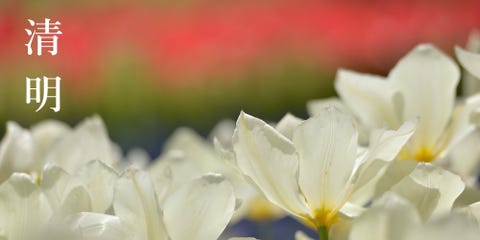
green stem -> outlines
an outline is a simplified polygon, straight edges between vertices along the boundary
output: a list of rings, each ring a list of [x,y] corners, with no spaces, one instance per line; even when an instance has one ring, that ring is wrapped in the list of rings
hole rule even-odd
[[[328,228],[325,226],[320,226],[318,229],[319,240],[327,240],[329,239],[328,232]]]

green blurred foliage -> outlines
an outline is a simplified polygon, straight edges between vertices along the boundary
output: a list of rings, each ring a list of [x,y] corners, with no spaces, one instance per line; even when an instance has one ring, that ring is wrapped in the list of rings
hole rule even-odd
[[[99,114],[105,121],[113,140],[120,143],[122,147],[142,146],[156,153],[162,141],[178,126],[190,126],[205,136],[217,122],[226,118],[235,119],[241,110],[270,121],[277,121],[287,112],[306,118],[305,102],[311,99],[330,96],[334,94],[331,82],[333,76],[324,72],[317,67],[300,62],[286,60],[265,66],[255,65],[247,71],[229,76],[210,76],[186,85],[173,85],[160,80],[148,70],[139,58],[125,54],[108,64],[100,76],[91,76],[98,78],[86,94],[77,94],[74,86],[64,87],[72,80],[63,78],[62,83],[61,112],[55,113],[46,107],[36,113],[37,104],[26,105],[25,101],[25,77],[49,76],[40,69],[19,69],[7,71],[9,75],[4,77],[0,84],[0,117],[1,123],[11,119],[17,121],[23,126],[27,127],[43,119],[50,118],[59,119],[73,125],[85,117],[94,114]]]

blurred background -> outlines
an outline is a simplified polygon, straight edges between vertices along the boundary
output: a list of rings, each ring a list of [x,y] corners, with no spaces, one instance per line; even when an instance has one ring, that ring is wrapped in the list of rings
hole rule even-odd
[[[251,1],[247,0],[217,1],[190,0],[98,1],[48,0],[38,1],[0,0],[0,122],[13,119],[26,127],[32,123],[47,118],[61,119],[72,124],[91,114],[98,113],[106,121],[112,139],[127,149],[135,145],[145,148],[154,156],[160,152],[162,141],[178,126],[189,126],[205,135],[222,118],[236,118],[240,110],[275,122],[287,111],[306,118],[305,102],[310,99],[334,95],[332,84],[336,70],[341,67],[385,75],[396,61],[419,42],[432,42],[451,55],[454,44],[464,45],[471,30],[480,27],[480,1],[443,0],[403,1],[344,0],[340,1],[278,0]],[[62,110],[57,114],[46,108],[35,114],[36,104],[25,104],[25,77],[58,76],[62,78]],[[40,21],[47,17],[62,22],[58,55],[28,56],[25,44],[29,39],[24,29],[29,27],[28,18]]]
[[[4,123],[8,120],[15,120],[25,127],[46,118],[55,118],[74,124],[91,114],[99,114],[105,121],[112,139],[127,150],[133,147],[143,147],[155,158],[160,152],[164,141],[177,126],[189,126],[205,136],[219,120],[226,118],[235,119],[241,110],[270,121],[276,121],[287,112],[307,118],[305,106],[307,100],[335,95],[332,85],[337,68],[345,68],[385,75],[398,59],[418,43],[431,42],[451,55],[455,44],[464,46],[470,33],[480,26],[480,2],[467,0],[389,0],[255,0],[145,0],[133,1],[111,0],[98,1],[48,0],[0,0],[0,111],[1,135],[5,130]],[[25,77],[58,76],[62,77],[61,100],[61,112],[55,113],[46,108],[35,114],[36,104],[25,104]],[[30,40],[24,29],[30,27],[26,19],[42,21],[45,17],[62,23],[58,55],[28,56],[25,44]]]

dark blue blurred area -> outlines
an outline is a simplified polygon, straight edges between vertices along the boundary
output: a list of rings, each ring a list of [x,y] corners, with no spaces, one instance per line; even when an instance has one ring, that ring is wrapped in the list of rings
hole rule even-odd
[[[301,231],[313,238],[316,239],[316,233],[312,229],[308,228],[300,223],[294,219],[290,217],[285,217],[279,220],[271,222],[264,222],[260,223],[247,220],[243,220],[236,224],[232,226],[228,227],[224,234],[220,239],[227,238],[232,236],[239,237],[254,237],[258,239],[265,240],[289,240],[294,239],[295,234],[297,231]]]

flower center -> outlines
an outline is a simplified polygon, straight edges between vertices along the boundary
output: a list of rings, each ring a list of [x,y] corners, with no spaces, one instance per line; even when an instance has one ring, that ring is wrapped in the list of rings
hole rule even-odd
[[[422,148],[415,152],[414,159],[419,162],[431,162],[435,160],[436,160],[438,154],[437,154],[433,151],[430,149]]]
[[[314,214],[312,219],[312,217],[308,217],[306,216],[302,217],[302,220],[305,224],[313,229],[317,229],[321,227],[325,227],[328,229],[334,224],[340,220],[340,218],[337,214],[337,212],[334,212],[332,208],[321,208],[323,209],[318,209],[313,212]]]
[[[397,158],[397,159],[404,160],[414,160],[418,162],[432,162],[436,160],[438,158],[440,151],[435,151],[431,148],[427,147],[420,147],[422,148],[414,149],[410,149],[404,148],[399,154]]]
[[[340,220],[340,217],[330,209],[326,208],[318,210],[316,210],[314,212],[314,217],[317,228],[321,226],[324,226],[328,228],[329,229],[332,225]]]

